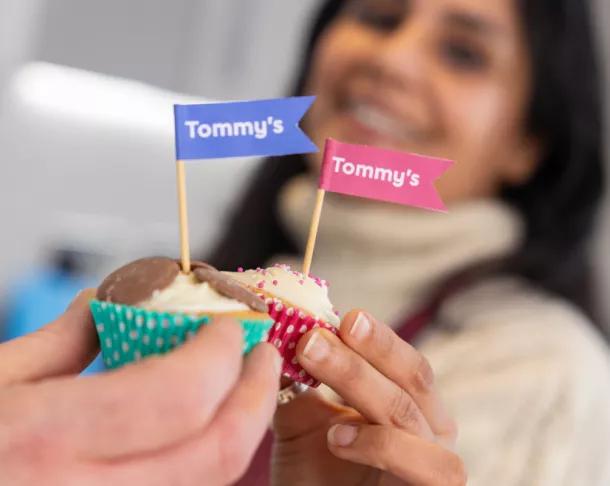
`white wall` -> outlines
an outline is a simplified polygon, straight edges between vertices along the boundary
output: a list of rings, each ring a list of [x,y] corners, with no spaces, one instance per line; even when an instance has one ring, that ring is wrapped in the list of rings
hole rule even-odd
[[[283,92],[298,60],[299,44],[303,31],[318,0],[107,0],[42,0],[46,6],[40,42],[36,56],[41,60],[143,81],[164,88],[216,98],[252,98],[277,95]]]
[[[44,17],[41,23],[40,42],[37,47],[36,59],[146,82],[164,88],[178,90],[183,70],[184,51],[187,47],[185,41],[187,30],[186,26],[190,23],[197,0],[42,0],[44,4]]]
[[[109,268],[142,255],[161,254],[179,256],[173,120],[172,104],[203,101],[133,82],[53,65],[31,64],[20,71],[9,86],[8,101],[0,117],[0,143],[2,158],[0,175],[0,289],[14,276],[45,260],[47,250],[55,248],[80,249],[104,256]],[[226,210],[256,165],[256,160],[227,159],[193,164],[186,167],[191,237],[194,255],[202,255],[215,238]]]
[[[188,46],[183,83],[179,86],[181,90],[222,98],[256,98],[273,96],[285,93],[292,82],[296,66],[300,63],[301,41],[308,28],[312,12],[319,2],[315,0],[235,0],[230,2],[209,0],[197,2],[199,13],[193,16],[195,26],[189,30]]]
[[[32,58],[34,49],[37,45],[39,26],[41,15],[41,2],[37,0],[0,0],[0,96],[4,91],[7,81],[13,71],[22,63]]]

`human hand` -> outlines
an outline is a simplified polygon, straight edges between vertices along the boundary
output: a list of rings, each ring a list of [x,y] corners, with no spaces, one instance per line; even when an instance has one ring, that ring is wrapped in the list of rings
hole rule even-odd
[[[189,342],[166,356],[152,358],[119,370],[90,377],[73,376],[83,370],[97,353],[97,339],[88,307],[92,292],[85,292],[76,298],[64,315],[35,333],[0,345],[0,483],[4,485],[142,485],[224,485],[235,481],[243,474],[275,411],[280,365],[279,355],[271,345],[261,343],[246,359],[242,359],[242,330],[235,321],[223,319],[206,326]]]
[[[459,457],[451,451],[457,436],[455,423],[445,411],[435,389],[432,369],[425,358],[390,329],[364,312],[352,311],[343,319],[339,333],[342,340],[325,330],[312,331],[302,338],[297,347],[297,355],[300,363],[309,373],[336,391],[347,405],[329,402],[317,391],[311,390],[278,409],[274,423],[276,438],[273,462],[273,483],[277,485],[320,485],[355,484],[367,486],[389,485],[446,486],[466,484],[464,467]]]

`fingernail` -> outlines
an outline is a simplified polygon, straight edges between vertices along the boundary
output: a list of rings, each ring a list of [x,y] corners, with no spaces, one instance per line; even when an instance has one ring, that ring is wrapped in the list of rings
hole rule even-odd
[[[362,340],[366,338],[369,334],[371,329],[371,324],[369,318],[362,312],[358,314],[358,315],[350,331],[351,336],[358,340]]]
[[[85,304],[85,307],[88,307],[90,301],[95,299],[97,293],[97,289],[93,288],[86,288],[79,291],[71,302],[66,309],[66,312],[71,310],[75,308],[77,303],[81,303]]]
[[[305,347],[303,351],[305,357],[313,361],[321,361],[328,355],[330,351],[330,347],[327,341],[321,336],[319,332],[315,332],[311,337]]]
[[[327,435],[327,439],[330,444],[335,446],[344,447],[351,445],[355,440],[358,434],[358,430],[357,427],[349,425],[342,425],[338,424],[330,428]]]
[[[283,357],[277,352],[276,351],[274,358],[274,366],[277,376],[281,373],[283,366]]]
[[[76,295],[66,308],[66,311],[69,311],[78,301],[80,297],[85,291],[87,289],[81,289]]]

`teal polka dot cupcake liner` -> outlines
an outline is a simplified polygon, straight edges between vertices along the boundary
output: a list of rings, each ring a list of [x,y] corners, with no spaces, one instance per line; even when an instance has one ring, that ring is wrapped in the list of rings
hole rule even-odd
[[[164,354],[174,349],[196,334],[199,329],[210,321],[210,316],[195,316],[152,311],[125,305],[92,300],[90,306],[99,338],[102,355],[106,367],[110,369],[118,368],[126,364],[138,361],[148,356]],[[270,319],[266,320],[243,320],[239,320],[244,331],[244,354],[248,353],[257,344],[267,339],[268,332],[274,322]]]

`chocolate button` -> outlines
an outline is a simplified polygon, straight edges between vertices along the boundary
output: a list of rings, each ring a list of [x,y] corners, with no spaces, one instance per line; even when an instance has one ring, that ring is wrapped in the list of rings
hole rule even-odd
[[[208,265],[209,269],[202,266],[195,266],[193,273],[200,282],[206,282],[220,294],[229,298],[235,299],[247,305],[255,311],[267,313],[267,306],[263,300],[255,293],[243,286],[237,281],[229,276],[220,272],[214,268]]]
[[[215,267],[205,262],[200,261],[196,260],[192,260],[194,261],[191,261],[191,268],[193,269],[202,268],[214,270],[218,271]],[[180,260],[176,260],[180,265],[181,267],[181,262]]]
[[[139,259],[124,266],[111,273],[102,283],[97,290],[97,299],[101,300],[129,305],[135,305],[150,298],[155,291],[162,290],[169,286],[175,279],[180,271],[180,265],[170,258],[156,257]]]

